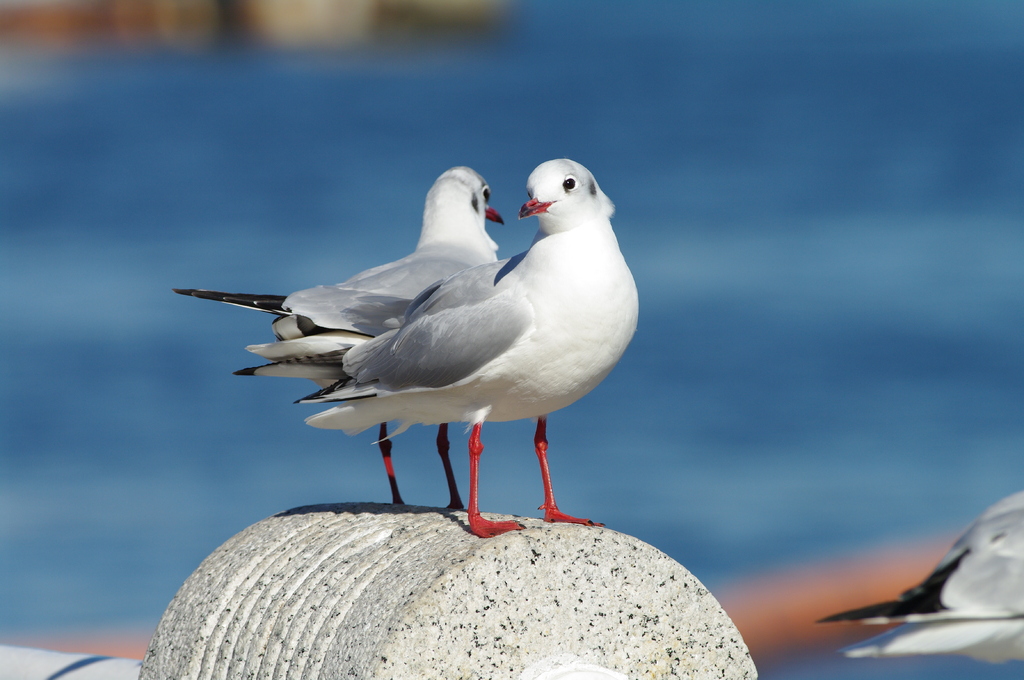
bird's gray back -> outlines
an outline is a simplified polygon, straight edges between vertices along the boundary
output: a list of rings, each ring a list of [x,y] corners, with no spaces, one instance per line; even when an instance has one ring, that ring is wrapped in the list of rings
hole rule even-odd
[[[516,280],[497,276],[507,262],[497,262],[468,269],[450,277],[410,305],[405,323],[402,328],[352,351],[346,359],[345,368],[360,383],[375,381],[388,388],[395,389],[411,387],[445,387],[468,377],[504,352],[531,327],[533,319],[530,306],[517,291]]]
[[[324,328],[352,330],[377,335],[397,326],[409,302],[426,287],[457,272],[478,263],[456,251],[449,255],[418,252],[396,261],[366,270],[339,284],[319,286],[292,293],[284,302],[284,307],[293,313],[308,317],[316,324]]]

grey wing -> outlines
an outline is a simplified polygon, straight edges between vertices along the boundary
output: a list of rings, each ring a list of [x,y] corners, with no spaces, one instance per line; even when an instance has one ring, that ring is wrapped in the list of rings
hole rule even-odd
[[[283,306],[290,312],[308,318],[321,328],[352,331],[375,336],[399,325],[411,297],[387,295],[336,286],[318,286],[288,295]]]
[[[425,288],[476,263],[457,257],[431,256],[415,253],[400,260],[364,271],[339,284],[315,287],[293,293],[284,300],[283,308],[306,317],[322,328],[357,331],[375,336],[399,325],[409,302]]]
[[[1000,501],[990,508],[972,525],[951,551],[966,548],[966,554],[943,588],[942,601],[945,606],[956,610],[1024,613],[1024,491]]]
[[[339,284],[343,288],[356,289],[369,293],[412,298],[429,285],[462,270],[484,263],[476,259],[461,255],[457,252],[436,252],[433,248],[416,252],[399,260],[364,271]]]
[[[356,348],[346,357],[345,368],[360,383],[376,381],[386,388],[397,389],[412,387],[443,387],[464,379],[503,353],[533,326],[533,311],[528,301],[516,292],[515,286],[505,282],[495,283],[495,275],[502,263],[472,268],[449,278],[434,288],[430,294],[419,298],[411,306],[405,325],[384,337]]]

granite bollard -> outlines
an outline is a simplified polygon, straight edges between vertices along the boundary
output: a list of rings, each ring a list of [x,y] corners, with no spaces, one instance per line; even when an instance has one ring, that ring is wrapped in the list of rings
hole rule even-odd
[[[712,595],[682,565],[638,539],[607,529],[516,518],[528,528],[485,540],[468,533],[465,512],[412,506],[348,503],[296,508],[265,519],[235,535],[202,562],[177,593],[161,620],[143,662],[140,680],[297,679],[505,678],[512,680],[612,680],[648,678],[756,678],[756,671],[738,631]]]

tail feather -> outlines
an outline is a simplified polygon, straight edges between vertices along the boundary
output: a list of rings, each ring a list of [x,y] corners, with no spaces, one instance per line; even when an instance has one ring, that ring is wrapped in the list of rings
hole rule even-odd
[[[269,361],[281,361],[309,359],[316,361],[317,357],[332,358],[340,364],[345,353],[353,347],[366,341],[369,337],[344,331],[327,331],[325,332],[294,339],[268,343],[250,345],[245,348]]]
[[[287,296],[275,295],[240,294],[200,289],[171,289],[176,293],[197,298],[218,301],[233,305],[283,316],[291,314],[282,307]]]
[[[363,384],[356,384],[354,378],[346,376],[330,385],[295,402],[296,403],[321,403],[326,402],[349,401],[377,396],[377,381]]]
[[[242,369],[233,373],[237,375],[253,375],[308,378],[314,380],[326,380],[330,386],[349,379],[342,364],[348,348],[341,350],[305,356],[297,356],[260,366]]]
[[[340,364],[279,362],[267,364],[260,366],[247,368],[235,371],[233,375],[251,375],[281,377],[304,378],[312,380],[321,385],[333,385],[340,379],[344,379],[345,374]]]

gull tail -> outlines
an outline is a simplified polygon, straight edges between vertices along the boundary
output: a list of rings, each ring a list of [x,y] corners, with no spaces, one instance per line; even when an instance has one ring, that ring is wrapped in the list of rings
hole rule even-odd
[[[250,375],[301,378],[309,379],[323,385],[334,385],[341,377],[345,375],[340,366],[329,364],[278,362],[242,369],[234,372],[234,375]]]
[[[271,362],[279,362],[293,360],[305,360],[320,361],[333,360],[340,364],[343,360],[344,356],[351,348],[368,340],[369,336],[357,334],[346,331],[326,331],[322,333],[269,343],[249,345],[245,348]],[[282,317],[279,321],[292,317]]]
[[[235,375],[253,375],[306,378],[316,381],[323,387],[337,385],[340,381],[349,380],[348,375],[343,368],[343,361],[348,348],[324,353],[301,356],[293,356],[259,366],[242,369],[234,372]]]
[[[360,384],[356,383],[354,378],[347,375],[318,391],[299,399],[294,403],[317,403],[358,400],[377,396],[377,381]]]

